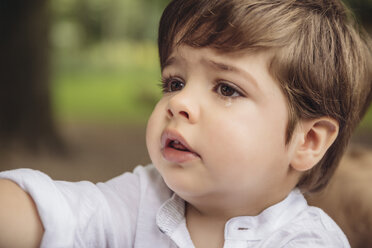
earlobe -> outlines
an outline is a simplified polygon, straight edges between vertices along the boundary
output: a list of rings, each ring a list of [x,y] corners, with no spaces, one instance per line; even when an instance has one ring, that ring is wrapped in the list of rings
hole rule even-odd
[[[304,120],[299,123],[297,135],[298,137],[294,155],[291,161],[291,167],[298,171],[306,171],[310,169],[318,163],[322,158],[328,149],[333,143],[338,135],[339,125],[337,121],[331,118],[327,117],[323,117],[318,119],[308,120]]]

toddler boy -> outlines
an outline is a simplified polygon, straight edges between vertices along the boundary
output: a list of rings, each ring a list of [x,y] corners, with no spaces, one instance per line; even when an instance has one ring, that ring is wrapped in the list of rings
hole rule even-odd
[[[15,182],[4,180],[0,182],[0,229],[0,245],[40,245],[44,247],[284,247],[349,247],[348,241],[337,225],[320,209],[308,206],[301,193],[321,190],[326,185],[337,166],[353,130],[368,108],[372,96],[370,48],[367,37],[359,34],[353,25],[345,7],[337,0],[173,0],[164,11],[160,24],[158,44],[161,64],[163,96],[156,106],[148,122],[146,142],[153,165],[137,167],[133,173],[126,173],[105,183],[95,185],[88,182],[71,183],[52,180],[43,173],[26,169],[4,172],[0,176]]]

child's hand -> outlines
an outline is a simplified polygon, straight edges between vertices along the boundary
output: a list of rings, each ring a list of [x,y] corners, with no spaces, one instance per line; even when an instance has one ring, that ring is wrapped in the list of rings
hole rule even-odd
[[[26,193],[16,184],[7,180],[0,180],[0,247],[39,247],[44,230],[35,205],[31,197]]]

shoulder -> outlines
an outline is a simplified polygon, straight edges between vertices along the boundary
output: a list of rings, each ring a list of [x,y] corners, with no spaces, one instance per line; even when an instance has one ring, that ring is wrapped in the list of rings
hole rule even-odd
[[[98,183],[97,185],[101,190],[109,189],[115,192],[120,195],[124,192],[128,193],[135,192],[135,195],[143,195],[147,197],[152,194],[156,194],[154,195],[165,193],[169,199],[169,189],[164,182],[162,177],[153,165],[149,164],[150,165],[144,166],[140,165],[135,168],[133,172],[127,172],[104,183]]]
[[[333,220],[323,211],[320,208],[309,206],[306,200],[298,189],[294,189],[283,201],[267,209],[259,215],[267,222],[262,229],[263,239],[259,242],[261,247],[268,247],[289,248],[293,247],[298,248],[306,248],[311,247],[322,248],[349,248],[350,246],[343,232]]]
[[[169,199],[172,193],[170,189],[166,185],[163,179],[154,166],[150,164],[146,166],[137,166],[133,172],[127,172],[104,183],[98,183],[97,187],[106,200],[112,203],[111,206],[115,206],[120,208],[120,211],[110,211],[112,212],[116,212],[116,215],[122,213],[125,208],[131,213],[131,218],[133,218],[135,212],[141,216],[141,212],[148,212],[150,208],[152,212],[156,210],[167,200]]]
[[[319,208],[309,206],[291,221],[281,228],[278,233],[281,237],[281,243],[283,248],[297,248],[306,247],[349,248],[350,246],[345,235],[339,227],[324,211]]]

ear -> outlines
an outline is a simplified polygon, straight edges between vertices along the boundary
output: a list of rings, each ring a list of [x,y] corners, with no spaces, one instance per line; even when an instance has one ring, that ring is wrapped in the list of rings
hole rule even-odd
[[[291,167],[298,171],[306,171],[310,169],[318,163],[335,140],[338,134],[339,129],[339,125],[337,121],[331,118],[327,117],[317,118],[319,119],[308,120],[304,120],[300,121],[296,135],[297,136],[295,152],[291,161]]]

